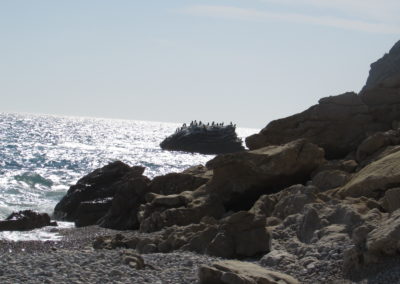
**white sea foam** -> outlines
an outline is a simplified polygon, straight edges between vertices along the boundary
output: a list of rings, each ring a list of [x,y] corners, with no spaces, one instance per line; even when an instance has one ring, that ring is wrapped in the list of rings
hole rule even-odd
[[[59,241],[63,238],[59,233],[59,229],[71,228],[75,227],[73,222],[58,222],[58,227],[49,226],[38,229],[27,231],[6,231],[0,232],[0,240],[15,241]]]

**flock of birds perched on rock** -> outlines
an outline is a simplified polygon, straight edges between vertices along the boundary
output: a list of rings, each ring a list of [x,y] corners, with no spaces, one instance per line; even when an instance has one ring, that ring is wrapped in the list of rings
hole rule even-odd
[[[196,119],[189,124],[189,126],[185,123],[181,126],[183,127],[178,127],[175,132],[176,133],[187,130],[193,130],[200,129],[207,130],[211,129],[222,128],[223,127],[236,129],[236,124],[233,124],[231,121],[229,125],[225,125],[224,127],[224,123],[216,123],[213,121],[210,125],[209,121],[207,124],[202,123],[202,121],[197,122]]]

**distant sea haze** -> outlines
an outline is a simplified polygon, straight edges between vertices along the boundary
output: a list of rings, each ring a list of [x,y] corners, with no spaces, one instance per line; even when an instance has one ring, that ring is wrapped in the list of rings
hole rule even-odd
[[[159,144],[165,137],[173,133],[180,124],[154,122],[55,116],[20,114],[0,114],[0,218],[5,218],[13,211],[31,209],[51,213],[55,205],[65,194],[69,187],[86,174],[95,169],[101,167],[114,160],[120,160],[130,165],[141,165],[146,167],[145,175],[151,178],[157,175],[180,171],[193,165],[204,164],[214,156],[161,150]],[[243,138],[258,131],[254,129],[237,128],[237,133]]]

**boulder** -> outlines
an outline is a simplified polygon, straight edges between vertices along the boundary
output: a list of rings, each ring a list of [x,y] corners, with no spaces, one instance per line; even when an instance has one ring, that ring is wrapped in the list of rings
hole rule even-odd
[[[239,139],[235,131],[236,127],[233,125],[215,125],[193,124],[193,122],[190,126],[186,126],[186,123],[173,134],[162,141],[160,147],[165,150],[183,151],[190,152],[195,152],[203,154],[217,154],[237,152],[245,150],[242,144],[242,140]]]
[[[338,170],[324,170],[326,171],[321,171],[314,175],[312,179],[312,185],[316,186],[317,187],[322,191],[324,191],[335,188],[340,187],[344,185],[350,180],[351,176],[350,174],[344,171]]]
[[[279,193],[275,194],[278,201],[275,206],[271,215],[283,219],[292,214],[302,213],[303,209],[307,204],[314,203],[319,203],[323,202],[318,198],[318,188],[311,186],[305,186],[300,184],[298,185],[294,185],[283,190]]]
[[[267,254],[260,259],[260,262],[262,266],[271,267],[287,266],[292,264],[296,262],[298,258],[294,255],[284,250],[273,250]]]
[[[397,188],[392,188],[386,191],[384,196],[383,199],[383,205],[382,203],[383,208],[389,212],[391,212],[395,211],[400,208],[400,187],[395,187]]]
[[[400,237],[400,210],[396,210],[396,211],[392,213],[388,219],[380,224],[377,228],[368,233],[366,240],[366,245],[367,253],[374,255],[378,257],[380,256],[397,255],[400,249],[400,245],[399,241]]]
[[[57,226],[57,222],[51,222],[49,214],[43,213],[38,213],[31,210],[24,210],[22,211],[14,212],[10,215],[4,220],[0,221],[0,231],[22,231],[31,230],[42,227],[47,226]]]
[[[191,191],[196,189],[210,180],[212,176],[212,171],[201,165],[197,165],[187,169],[180,173],[171,173],[164,175],[155,177],[151,182],[149,186],[149,192],[151,192],[166,195],[172,194],[176,194],[180,193],[184,191]]]
[[[141,255],[134,252],[134,251],[129,250],[125,250],[121,253],[122,255],[122,262],[127,265],[134,269],[139,270],[145,269],[146,265],[144,260],[142,256]]]
[[[250,209],[254,203],[262,194],[273,193],[282,189],[289,185],[299,183],[305,183],[310,177],[312,171],[325,162],[324,157],[324,151],[315,145],[303,139],[301,139],[282,145],[265,147],[256,150],[233,154],[220,155],[208,162],[206,167],[213,169],[214,175],[208,186],[220,195],[223,200],[225,207],[234,211],[238,209]]]
[[[96,224],[98,220],[102,218],[112,205],[113,199],[112,197],[107,197],[109,198],[98,199],[87,201],[81,201],[76,210],[76,217],[74,221],[77,227],[82,227],[91,225]]]
[[[395,130],[391,130],[384,132],[378,132],[366,138],[358,147],[356,153],[356,158],[359,163],[379,150],[390,145],[396,145],[400,144],[400,129]]]
[[[55,219],[77,222],[77,225],[91,225],[97,223],[100,217],[105,215],[112,205],[109,198],[113,198],[118,189],[129,187],[129,181],[137,178],[141,178],[145,168],[140,166],[132,167],[119,161],[116,161],[109,164],[88,174],[79,180],[76,185],[71,186],[67,193],[55,207],[54,212]]]
[[[315,208],[311,207],[307,207],[305,211],[303,216],[302,221],[297,231],[297,235],[300,241],[304,243],[310,243],[314,235],[314,232],[322,227],[321,220],[317,211]]]
[[[324,98],[320,100],[318,104],[301,113],[285,118],[277,120],[271,122],[263,129],[259,133],[246,138],[246,145],[251,150],[258,149],[266,146],[283,144],[301,138],[305,138],[324,149],[328,159],[341,158],[356,149],[360,142],[365,138],[368,131],[376,131],[389,129],[389,127],[374,123],[374,119],[369,113],[368,107],[360,98],[356,93],[346,93],[341,95]]]
[[[220,227],[218,228],[218,232],[214,239],[211,241],[206,251],[208,254],[225,257],[236,257],[234,256],[247,257],[254,256],[262,253],[269,252],[271,245],[271,239],[269,231],[266,228],[265,218],[260,218],[248,212],[241,211],[221,220]],[[228,250],[222,250],[221,248],[226,246],[226,244],[233,244]]]
[[[397,148],[393,153],[388,154],[366,166],[354,175],[348,183],[338,190],[338,195],[343,198],[347,196],[354,197],[358,197],[362,196],[376,198],[383,197],[387,189],[395,187],[396,185],[400,185],[400,163],[398,162],[400,158],[400,148]]]
[[[145,203],[145,195],[148,193],[150,180],[144,176],[132,176],[128,174],[114,184],[116,191],[113,197],[111,206],[107,211],[97,222],[101,227],[122,230],[131,230],[138,229],[140,224],[137,216],[140,205]]]
[[[226,261],[222,261],[214,263],[210,266],[201,266],[199,269],[199,279],[201,284],[299,284],[298,280],[286,274],[269,270],[252,263],[233,260]]]

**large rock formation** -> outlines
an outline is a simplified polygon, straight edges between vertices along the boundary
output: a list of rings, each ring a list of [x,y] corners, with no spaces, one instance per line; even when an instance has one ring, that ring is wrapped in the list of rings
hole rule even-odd
[[[380,85],[393,86],[397,85],[399,88],[400,78],[400,40],[391,48],[391,50],[381,58],[375,62],[371,64],[371,68],[369,72],[369,76],[363,89],[363,91],[376,87]]]
[[[285,143],[301,138],[305,138],[325,149],[327,158],[336,158],[343,157],[356,148],[365,137],[366,132],[374,130],[376,127],[373,123],[373,118],[368,112],[368,107],[363,103],[358,95],[354,93],[344,93],[346,94],[321,99],[318,104],[301,113],[286,118],[273,121],[266,126],[259,134],[252,135],[246,139],[246,143],[249,149],[256,149],[270,145],[277,145]]]
[[[305,138],[325,149],[327,159],[344,157],[356,149],[360,142],[372,133],[380,131],[386,131],[392,128],[393,124],[397,125],[400,118],[400,41],[382,58],[371,65],[370,75],[364,88],[360,94],[350,93],[320,99],[318,104],[301,113],[285,118],[272,121],[259,133],[246,138],[246,145],[252,150],[271,145],[277,145],[285,143],[301,138]]]
[[[163,194],[167,195],[184,191],[191,191],[199,187],[207,182],[211,179],[212,172],[203,166],[194,166],[180,173],[172,173],[154,178],[152,181],[143,175],[145,168],[139,166],[131,167],[119,161],[116,161],[96,170],[79,180],[76,185],[71,186],[67,193],[57,205],[54,210],[54,215],[56,219],[72,221],[79,227],[97,224],[103,227],[122,230],[135,229],[139,228],[138,211],[141,205],[147,202],[146,195],[148,195],[148,200],[152,199],[159,194]]]
[[[124,199],[124,195],[144,195],[143,183],[147,184],[151,181],[141,175],[145,169],[142,167],[131,167],[119,161],[109,164],[87,175],[79,180],[76,185],[71,186],[67,193],[55,207],[53,216],[57,219],[75,222],[77,226],[83,226],[95,224],[107,213],[110,208],[114,205],[114,210],[127,211],[126,206],[121,206],[124,208],[115,209],[115,202],[113,205],[113,198],[117,191],[120,197],[119,200]],[[139,184],[137,192],[134,185]],[[134,181],[139,178],[141,182]],[[132,221],[127,223],[136,223]]]
[[[161,149],[178,151],[195,152],[203,154],[217,154],[237,152],[244,150],[241,139],[239,139],[235,131],[236,127],[233,125],[211,125],[197,124],[192,123],[188,128],[185,124],[173,134],[160,143]]]

